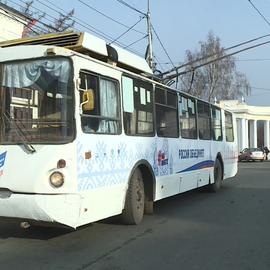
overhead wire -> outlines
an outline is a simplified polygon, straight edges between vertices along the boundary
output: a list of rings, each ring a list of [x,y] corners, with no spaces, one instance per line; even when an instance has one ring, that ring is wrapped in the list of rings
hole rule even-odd
[[[86,22],[78,18],[73,15],[72,17],[74,18],[75,23],[86,29],[95,34],[105,39],[110,41],[113,40],[113,37],[111,37],[100,30],[90,25]],[[39,0],[35,0],[38,2],[42,5],[58,14],[63,14],[54,8],[55,7],[50,6]],[[68,13],[64,10],[56,6],[55,4],[48,0],[49,1],[45,1],[48,2],[52,5],[55,6],[67,14]],[[48,15],[56,20],[57,18],[50,15]],[[77,31],[81,31],[79,29],[73,28],[77,30]],[[19,1],[26,3],[24,1],[20,0]],[[47,13],[46,14],[47,16]]]
[[[266,91],[270,91],[270,88],[264,88],[251,86],[251,88],[258,90]]]
[[[106,40],[112,40],[113,38],[103,32],[99,29],[96,28],[84,21],[78,18],[73,15],[72,17],[76,19],[73,20],[79,25],[101,37],[105,39]],[[58,14],[62,14],[62,13],[58,11],[54,8],[53,7],[46,4],[42,1],[38,0],[35,1],[39,2],[42,5],[52,10]],[[49,2],[51,5],[55,6],[52,2],[48,1],[45,2]],[[65,10],[64,12],[67,14],[67,13]]]
[[[104,33],[100,30],[93,27],[86,22],[83,21],[78,18],[77,17],[77,21],[75,21],[77,24],[94,33],[98,36],[110,41],[113,40],[113,37],[111,37]],[[57,11],[57,10],[50,6],[49,6],[41,1],[39,0],[35,0],[38,2],[42,5],[52,10],[58,14],[62,14],[61,13]],[[8,0],[21,8],[23,8],[23,6],[17,3],[12,0]],[[34,26],[45,32],[47,30],[44,28],[39,27],[41,26]],[[45,14],[48,15],[48,16],[56,20],[57,20],[57,18],[47,14],[47,13]],[[25,4],[26,4],[26,2],[21,0],[17,0],[19,1]],[[32,4],[32,8],[34,8],[35,10],[39,10],[34,6]],[[42,24],[45,24],[41,21],[38,21]],[[49,2],[52,4],[50,1],[46,1]],[[119,45],[121,45],[120,42]],[[81,21],[82,23],[79,22]]]
[[[133,42],[128,45],[127,45],[123,48],[126,49],[134,45],[135,44],[136,44],[141,41],[145,39],[147,37],[148,37],[147,33],[145,36],[141,38],[136,40],[136,41]]]
[[[33,26],[43,32],[47,31],[47,29],[42,27],[38,25]],[[23,6],[19,4],[12,0],[8,0],[8,1],[21,8],[23,8]],[[24,24],[28,29],[32,31],[36,34],[40,34],[34,30],[35,29],[29,27],[28,24]],[[50,26],[43,22],[39,22],[42,23],[40,24],[48,28],[50,27]],[[18,0],[20,1],[22,0]]]
[[[99,29],[96,28],[89,24],[85,21],[78,18],[73,15],[72,17],[77,25],[78,25],[103,38],[109,42],[107,43],[116,43],[120,46],[133,52],[144,58],[143,54],[133,49],[130,49],[131,46],[146,38],[148,36],[144,33],[136,30],[138,32],[145,35],[143,37],[127,45],[122,43],[117,40],[125,34],[131,30],[135,30],[134,27],[136,25],[142,20],[142,18],[137,22],[133,25],[128,28],[125,32],[116,38],[108,35]],[[54,23],[54,20],[57,20],[57,18],[38,8],[34,5],[31,5],[31,8],[37,11],[45,13],[45,17],[40,20],[39,19],[39,23],[47,28],[51,28],[56,32],[59,30],[46,23],[44,23],[44,19],[51,23]],[[67,14],[67,11],[56,5],[49,0],[44,1],[42,0],[36,0],[38,3],[59,15],[63,15],[59,10]],[[142,12],[123,1],[117,1],[131,8],[145,17],[146,14]],[[8,0],[21,9],[25,6],[19,4],[12,0]],[[44,32],[47,30],[45,28],[38,25],[33,26]],[[107,15],[97,10],[95,11],[103,16]],[[18,1],[25,5],[27,1],[19,0]],[[125,25],[118,21],[122,26],[129,27]],[[78,1],[82,3],[82,1],[78,0]],[[74,29],[79,30],[74,27]]]
[[[152,24],[151,25],[152,30],[153,28],[154,33],[156,36],[160,44],[169,60],[171,64],[174,68],[176,68],[170,56],[169,56],[168,52],[162,42],[160,38]],[[192,78],[192,83],[191,81],[189,88],[186,83],[181,77],[177,76],[176,75],[176,80],[175,85],[176,83],[176,89],[178,85],[178,78],[180,78],[180,79],[184,85],[187,89],[191,88],[192,86],[193,79]]]
[[[164,70],[161,64],[160,65],[160,60],[159,59],[155,54],[154,56],[154,60],[155,58],[156,62],[159,66],[162,72],[163,70],[164,72]]]
[[[210,58],[216,56],[220,54],[220,52],[216,52],[196,59],[185,63],[180,65],[177,67],[176,68],[178,70],[184,67],[193,65],[193,64]],[[264,35],[251,39],[248,40],[229,47],[223,49],[222,52],[226,52],[226,51],[234,49],[238,47],[240,47],[247,44],[257,41],[266,37],[270,37],[270,34],[265,34],[267,35]],[[175,71],[175,68],[174,68],[164,73],[163,72],[163,76],[172,72]]]
[[[266,61],[270,61],[270,58],[260,58],[256,59],[235,59],[235,61],[244,62],[255,62]]]
[[[73,15],[72,17],[75,18],[74,22],[95,34],[105,39],[106,40],[110,40],[110,42],[113,38],[103,32],[99,29],[96,28],[92,26],[86,22],[78,18]],[[39,0],[35,0],[38,2],[42,5],[52,10],[58,14],[63,14],[57,10],[51,6],[50,6],[46,4],[43,1]],[[46,0],[47,3],[48,1],[51,5],[56,6],[51,2]],[[67,14],[67,13],[65,10],[64,12]],[[23,0],[19,0],[21,1]]]
[[[19,22],[25,26],[23,27],[25,27],[31,30],[31,29],[28,25],[28,24],[21,21],[16,18],[16,16],[15,16],[11,13],[7,11],[5,11],[4,16],[6,16],[13,19],[14,20],[18,22]],[[4,39],[7,40],[9,39]]]
[[[115,43],[117,41],[131,30],[139,23],[143,20],[142,19],[146,18],[145,17],[141,17],[138,21],[125,31],[120,35],[113,40],[110,44]]]
[[[270,23],[266,18],[254,4],[251,0],[248,0],[248,1],[257,12],[268,25],[269,27],[270,25]]]
[[[153,26],[152,24],[151,27],[153,30],[160,44],[168,58],[173,67],[175,67],[175,66],[166,49],[161,40],[154,27]]]
[[[165,78],[167,79],[171,79],[177,77],[177,76],[189,73],[203,66],[208,65],[214,62],[219,61],[226,58],[230,57],[234,55],[251,49],[265,45],[270,43],[270,41],[265,41],[267,42],[264,42],[251,46],[245,48],[229,54],[224,55],[215,59],[213,59],[204,63],[200,64],[196,66],[193,66],[192,70],[189,70],[178,73],[176,75],[172,75]]]
[[[72,17],[76,24],[91,32],[104,39],[109,43],[113,41],[115,38],[111,36],[110,36],[99,29],[91,25],[87,22],[73,15]],[[52,10],[58,14],[63,14],[57,10],[59,10],[67,14],[67,11],[56,5],[56,4],[49,0],[44,1],[42,0],[35,0],[47,8]],[[143,57],[142,53],[139,52],[134,49],[130,49],[128,50],[134,53]],[[127,45],[121,42],[117,41],[116,44],[122,47],[125,47],[129,45]],[[50,5],[46,4],[49,3]]]
[[[124,1],[122,0],[115,0],[118,2],[131,9],[134,11],[135,11],[144,16],[147,16],[147,14],[139,10],[133,6],[132,6]]]
[[[41,19],[45,19],[51,23],[55,23],[55,20],[57,20],[57,18],[50,15],[51,14],[44,13],[44,11],[38,8],[32,4],[31,7],[32,8],[35,10],[44,14],[44,18]],[[60,31],[51,25],[48,25],[46,24],[45,26],[52,29],[53,30],[57,32]],[[24,4],[26,4],[26,2],[22,0],[17,0]],[[39,23],[43,24],[45,23],[40,20],[39,19]],[[53,19],[53,20],[46,18],[46,16]],[[22,9],[24,7],[20,5],[19,5]],[[14,3],[16,3],[11,0],[8,0]]]
[[[90,9],[96,12],[106,18],[124,27],[129,29],[131,27],[123,23],[100,11],[92,6],[88,4],[82,0],[77,0],[81,3]],[[142,32],[135,29],[131,29],[134,31],[143,35],[144,35],[146,34]]]

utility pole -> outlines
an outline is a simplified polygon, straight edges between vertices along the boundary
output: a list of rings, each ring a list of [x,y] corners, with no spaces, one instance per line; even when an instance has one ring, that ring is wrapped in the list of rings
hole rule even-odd
[[[147,60],[149,65],[152,70],[154,69],[153,56],[152,35],[152,31],[150,17],[150,0],[148,0],[148,4],[147,17],[147,21],[148,43],[148,55]]]

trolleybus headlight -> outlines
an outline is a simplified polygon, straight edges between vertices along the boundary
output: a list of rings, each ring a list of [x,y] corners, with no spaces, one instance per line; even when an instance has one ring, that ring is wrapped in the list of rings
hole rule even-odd
[[[50,182],[52,186],[57,188],[61,187],[64,183],[64,175],[60,172],[53,172],[50,176]]]

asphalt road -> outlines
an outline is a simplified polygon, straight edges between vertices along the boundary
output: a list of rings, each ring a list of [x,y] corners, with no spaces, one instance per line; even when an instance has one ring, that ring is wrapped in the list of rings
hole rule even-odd
[[[214,194],[200,191],[193,191],[158,202],[155,206],[155,215],[146,217],[140,226],[125,226],[118,224],[112,220],[99,222],[73,231],[57,228],[32,228],[25,230],[19,228],[18,223],[14,221],[0,220],[0,269],[25,269],[29,270],[38,269],[107,270],[160,270],[174,269],[189,270],[245,270],[270,270],[270,265],[270,162],[241,163],[238,176],[225,182],[220,192]]]

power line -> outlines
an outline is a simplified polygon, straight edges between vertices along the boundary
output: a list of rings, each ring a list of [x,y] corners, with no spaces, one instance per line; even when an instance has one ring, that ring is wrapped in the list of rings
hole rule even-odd
[[[114,38],[106,34],[99,29],[96,28],[84,21],[78,18],[73,15],[72,17],[74,18],[75,23],[76,23],[82,27],[90,31],[91,32],[96,34],[96,35],[101,37],[105,39],[110,41]],[[59,12],[59,11],[52,7],[53,6],[57,6],[55,4],[48,0],[47,0],[52,6],[50,6],[39,0],[35,0],[38,2],[42,5],[52,10],[58,14],[63,14]],[[63,11],[67,14],[68,13],[64,10],[57,7],[58,8]],[[21,1],[23,0],[19,0]]]
[[[235,61],[243,62],[241,61],[246,62],[256,62],[259,61],[257,62],[264,61],[270,61],[270,58],[264,58],[266,59],[262,58],[257,58],[259,59],[235,59]]]
[[[247,98],[252,97],[262,96],[266,95],[270,95],[270,93],[264,93],[262,94],[249,95],[245,97]]]
[[[208,65],[214,62],[219,61],[226,58],[230,57],[234,55],[242,52],[248,50],[261,46],[265,45],[270,43],[270,41],[266,41],[266,42],[261,43],[242,49],[237,51],[230,54],[224,55],[215,59],[211,60],[207,62],[193,67],[192,70],[189,70],[178,73],[167,77],[164,79],[172,79],[179,76],[180,75],[186,74],[192,72],[197,69],[203,66]]]
[[[156,63],[159,65],[161,70],[164,71],[162,65],[161,66],[159,58],[155,55],[154,54],[154,59],[156,59]]]
[[[257,12],[263,19],[268,25],[269,27],[270,25],[270,23],[266,18],[259,10],[252,2],[253,1],[249,0],[248,1]]]
[[[86,29],[87,29],[93,33],[94,33],[99,36],[105,39],[106,40],[113,40],[113,38],[103,32],[99,29],[96,28],[84,21],[74,16],[71,17],[75,18],[74,21],[79,25]],[[42,5],[57,13],[61,15],[63,13],[61,13],[51,6],[50,6],[46,4],[42,1],[38,0],[35,1],[39,2]],[[48,1],[51,5],[55,6],[52,2]],[[67,14],[66,10],[65,13]]]
[[[3,15],[16,21],[20,23],[30,30],[32,30],[28,25],[28,24],[21,21],[16,18],[16,16],[15,16],[11,13],[5,10],[4,12],[5,12]],[[9,30],[10,33],[16,34],[18,33],[10,32]],[[34,31],[37,35],[38,33]],[[4,39],[7,40],[9,39]]]
[[[75,23],[78,25],[104,39],[109,43],[110,42],[111,42],[116,39],[115,38],[108,35],[99,29],[96,28],[91,25],[85,21],[80,19],[77,17],[73,15],[72,18],[74,18]],[[68,12],[53,3],[49,0],[46,0],[46,3],[40,0],[35,0],[38,2],[43,6],[56,13],[56,14],[63,15],[62,13],[57,10],[58,9],[62,11],[66,14]],[[124,48],[124,47],[129,48],[132,44],[127,45],[122,43],[118,41],[119,42],[114,42],[118,45]],[[145,56],[141,53],[133,49],[128,49],[132,52],[143,57]],[[44,32],[47,32],[47,29],[40,27],[42,26],[35,25],[34,27],[39,29]],[[12,0],[8,0],[11,2],[22,9],[25,7],[17,3]],[[55,20],[57,20],[57,18],[53,16],[46,13],[44,14]],[[47,27],[51,27],[40,20],[39,19],[39,23],[46,26]],[[31,8],[33,8],[36,10],[41,11],[41,10],[32,5]],[[26,2],[22,0],[17,0],[24,4],[26,4]],[[37,34],[40,34],[36,32],[35,32],[31,27],[31,30]],[[47,18],[44,18],[47,20],[51,22],[53,22]],[[81,30],[75,28],[73,28],[79,31]],[[30,29],[26,24],[25,25],[26,27]],[[137,42],[133,42],[134,44],[138,42],[137,40]],[[144,36],[142,39],[146,38]],[[46,4],[49,3],[50,5]],[[55,31],[57,30],[56,28]]]
[[[118,2],[135,11],[139,13],[144,16],[146,16],[148,15],[134,7],[122,0],[115,0]]]
[[[135,41],[124,47],[124,49],[128,48],[137,43],[140,42],[140,41],[145,39],[148,35],[145,35],[145,36]]]
[[[39,31],[46,31],[48,30],[40,26],[36,25],[34,27],[38,29],[39,29]],[[13,3],[13,4],[22,8],[24,7],[19,4],[11,0],[8,1],[12,3]],[[26,24],[24,24],[28,29],[32,31],[36,34],[40,34],[39,33],[35,31]],[[46,24],[39,21],[42,25],[47,27],[49,28],[51,27]],[[18,21],[14,16],[13,15],[13,19],[17,20]]]
[[[159,42],[168,58],[174,68],[176,66],[174,65],[172,60],[169,55],[166,49],[158,35],[154,27],[153,26],[152,24],[151,26]]]
[[[90,9],[96,12],[106,18],[122,26],[124,26],[124,27],[129,29],[131,27],[129,26],[125,24],[124,24],[108,15],[107,15],[104,13],[93,7],[81,0],[77,0],[81,3]],[[134,31],[143,35],[144,35],[146,34],[142,32],[135,29],[131,29]]]
[[[177,67],[165,72],[162,74],[163,76],[172,73],[170,72],[174,72],[184,67],[193,65],[193,64],[210,58],[216,56],[220,54],[220,52],[215,52],[217,53],[210,54],[194,60],[188,62],[180,65]],[[259,40],[270,36],[270,34],[267,34],[242,42],[223,49],[222,52],[223,52],[239,47]]]
[[[57,18],[50,15],[46,13],[40,9],[36,7],[32,4],[31,7],[39,12],[43,13],[44,14],[44,18],[41,18],[37,21],[40,23],[44,25],[44,24],[41,20],[41,19],[45,19],[51,23],[56,23],[54,22],[58,19]],[[45,24],[46,27],[49,28],[50,28],[56,32],[59,32],[59,30],[50,25]],[[25,4],[27,3],[21,0],[17,0],[24,4]],[[46,18],[46,16],[51,18],[55,21],[49,20],[51,19]],[[16,5],[20,6],[22,8],[24,7],[18,4]],[[16,3],[11,0],[8,0],[14,3]],[[42,30],[44,31],[45,30],[46,32],[46,29]]]
[[[270,91],[270,88],[266,88],[256,87],[251,86],[252,89],[260,90],[265,91]]]
[[[112,41],[110,44],[114,43],[127,33],[135,27],[138,23],[142,21],[142,19],[146,18],[145,17],[141,17],[137,22],[124,32]]]
[[[86,29],[100,37],[101,37],[107,41],[108,43],[112,42],[115,38],[108,35],[99,29],[96,28],[91,25],[84,20],[81,19],[73,15],[72,17],[77,25],[78,25]],[[58,11],[59,9],[60,10],[65,13],[67,14],[67,11],[66,11],[53,3],[52,1],[48,0],[45,1],[51,5],[49,5],[44,3],[43,0],[35,0],[37,1],[44,6],[52,10],[58,14],[62,14],[62,13]],[[143,57],[143,55],[139,52],[133,49],[128,49],[132,52]],[[118,41],[116,44],[122,47],[130,46],[125,44],[124,44]],[[57,8],[58,10],[56,10],[55,7]]]

